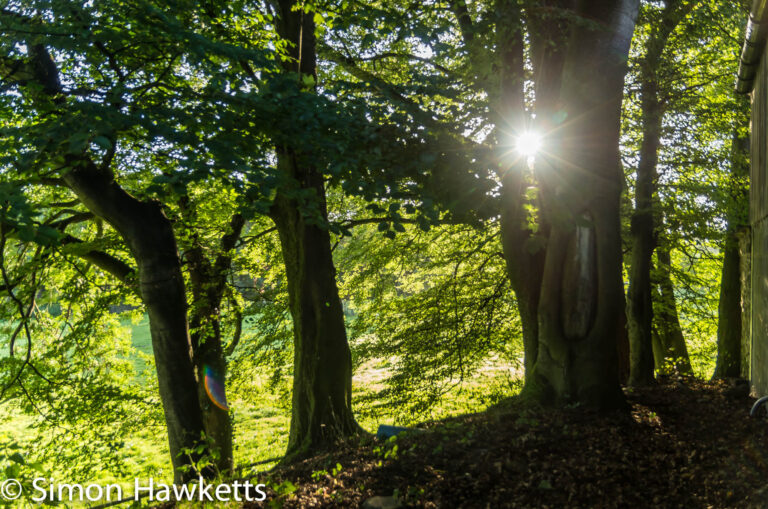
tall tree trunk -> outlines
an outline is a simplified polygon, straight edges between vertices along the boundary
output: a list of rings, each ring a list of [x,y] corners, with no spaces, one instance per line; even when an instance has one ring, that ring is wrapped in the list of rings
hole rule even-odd
[[[205,433],[191,356],[191,344],[188,327],[184,280],[172,225],[158,203],[141,201],[128,194],[117,184],[109,171],[96,167],[91,161],[71,160],[72,169],[63,176],[66,183],[88,209],[112,225],[121,235],[130,249],[138,265],[140,294],[147,309],[160,393],[166,420],[170,450],[174,469],[174,481],[181,482],[196,477],[195,463],[208,452],[204,446],[202,454],[194,452]]]
[[[598,29],[574,23],[564,65],[559,107],[563,121],[551,139],[551,154],[540,158],[546,168],[539,174],[542,182],[542,210],[551,226],[545,261],[539,310],[539,351],[533,374],[526,383],[523,393],[543,403],[579,403],[601,408],[617,407],[624,404],[617,372],[617,337],[623,294],[619,206],[623,178],[619,154],[620,114],[626,63],[639,5],[637,0],[609,1],[577,1],[576,14],[602,26]]]
[[[294,369],[291,424],[286,457],[291,459],[332,444],[340,438],[358,433],[360,429],[354,418],[351,406],[351,385],[352,371],[351,354],[347,340],[343,310],[336,283],[328,229],[320,225],[328,220],[323,176],[311,163],[311,156],[293,147],[277,146],[278,170],[298,189],[283,189],[278,192],[270,212],[279,232],[286,271],[290,307],[294,329]],[[316,77],[315,27],[312,13],[295,10],[295,0],[281,0],[275,3],[279,13],[278,32],[281,37],[290,42],[292,61],[286,62],[286,70]],[[311,192],[312,212],[297,197],[297,190]]]
[[[724,246],[724,256],[721,280],[718,321],[718,354],[713,378],[737,377],[741,375],[742,341],[742,314],[741,261],[739,234],[746,225],[746,210],[748,198],[743,190],[737,189],[728,210],[728,224]],[[737,178],[745,178],[749,171],[749,137],[735,133],[732,142],[732,153],[731,174]]]
[[[329,445],[339,438],[359,432],[351,408],[351,382],[352,372],[351,355],[347,340],[343,312],[336,285],[328,230],[318,226],[302,214],[299,204],[283,195],[278,195],[273,206],[272,216],[278,228],[286,270],[290,306],[294,329],[294,370],[291,426],[287,454],[289,458]],[[303,182],[302,189],[315,189],[319,200],[324,200],[322,176],[312,169],[295,166],[291,154],[283,152],[278,155],[282,169]],[[325,203],[321,206],[325,214]]]
[[[739,247],[735,232],[729,228],[726,234],[718,310],[717,355],[716,365],[713,378],[738,377],[741,371],[740,363],[741,359],[741,283]]]
[[[656,274],[658,279],[658,293],[655,300],[655,329],[654,362],[657,370],[665,370],[671,365],[677,373],[685,375],[692,375],[693,373],[687,348],[679,318],[671,275],[671,258],[669,248],[663,245],[656,250],[658,263]]]
[[[654,357],[652,347],[653,316],[651,274],[651,261],[655,245],[655,226],[653,201],[661,131],[662,111],[657,98],[655,83],[643,81],[642,90],[642,113],[643,135],[637,172],[635,195],[635,210],[633,214],[631,225],[632,244],[627,301],[627,317],[630,347],[630,375],[628,383],[634,386],[648,385],[655,382],[654,373]]]
[[[652,257],[655,246],[654,196],[656,192],[657,169],[663,114],[658,77],[658,71],[664,62],[663,55],[669,36],[699,1],[668,0],[660,11],[658,19],[651,19],[651,33],[645,45],[645,54],[640,64],[642,123],[642,138],[637,171],[635,194],[635,208],[631,224],[632,250],[629,274],[629,283],[627,310],[631,360],[629,385],[640,386],[654,383],[653,312],[651,274]]]

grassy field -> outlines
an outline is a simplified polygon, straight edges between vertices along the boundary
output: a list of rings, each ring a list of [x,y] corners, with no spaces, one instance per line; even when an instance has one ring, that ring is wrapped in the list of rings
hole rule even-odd
[[[229,403],[233,411],[235,448],[235,461],[237,465],[245,466],[279,456],[287,444],[287,437],[290,418],[289,412],[281,405],[277,396],[264,393],[258,406],[236,400]],[[163,468],[157,462],[162,459],[164,468],[168,454],[165,433],[160,438],[154,432],[151,436],[139,437],[130,453],[134,455],[138,467],[146,472]],[[147,359],[152,357],[152,346],[147,316],[137,323],[132,323],[127,319],[123,326],[130,327],[133,347],[140,353],[133,359],[137,373],[153,368]],[[270,467],[274,463],[269,463],[258,466],[262,470]]]
[[[233,397],[230,401],[234,423],[235,461],[242,475],[269,470],[286,448],[290,421],[289,397],[269,392],[265,376],[262,384],[256,376],[253,385],[260,390],[246,402]],[[127,465],[131,480],[135,476],[171,480],[171,472],[165,429],[159,425],[126,438],[124,445],[118,452]],[[481,410],[493,401],[488,396],[493,393],[509,392],[510,388],[504,384],[510,377],[510,369],[490,361],[487,367],[482,370],[477,380],[459,390],[455,390],[439,404],[432,408],[428,418],[436,418]],[[357,402],[382,387],[390,366],[389,360],[370,361],[357,369],[353,381],[353,392]],[[137,373],[153,369],[151,340],[147,318],[145,317],[136,323],[126,320],[121,324],[129,330],[136,353],[132,360]],[[31,428],[35,419],[12,409],[0,416],[0,444],[13,441],[23,444],[33,436]],[[396,420],[391,408],[366,398],[367,403],[354,405],[359,409],[358,420],[364,429],[375,432],[379,424],[414,425],[413,418]],[[103,483],[124,481],[105,473],[87,481]],[[137,383],[144,382],[138,374]]]

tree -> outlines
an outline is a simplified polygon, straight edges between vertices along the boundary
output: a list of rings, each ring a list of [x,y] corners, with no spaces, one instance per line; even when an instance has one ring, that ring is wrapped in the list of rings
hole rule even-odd
[[[552,140],[553,150],[545,160],[541,174],[543,211],[552,225],[548,241],[539,308],[539,351],[531,380],[524,389],[542,401],[577,402],[600,407],[619,406],[623,400],[618,384],[616,338],[622,297],[619,207],[621,176],[618,147],[622,93],[628,53],[639,2],[576,2],[574,13],[581,18],[596,23],[599,27],[573,22],[562,64],[558,107],[567,117],[558,125],[555,118],[545,116],[547,139]],[[540,73],[550,71],[545,66]]]
[[[186,82],[177,63],[179,55],[187,55],[189,63],[205,66],[191,40],[200,45],[201,38],[181,28],[173,13],[161,17],[150,8],[109,3],[76,7],[63,2],[40,6],[49,18],[34,17],[33,9],[3,10],[3,30],[10,35],[3,59],[6,83],[15,93],[4,95],[10,116],[3,141],[10,155],[4,161],[17,182],[58,186],[72,193],[75,205],[87,209],[89,217],[104,221],[118,232],[136,263],[138,278],[135,285],[148,312],[159,385],[167,425],[175,478],[177,482],[196,475],[196,463],[205,457],[223,471],[232,469],[231,436],[228,414],[211,405],[204,393],[203,365],[223,371],[222,348],[216,334],[206,341],[199,327],[190,337],[184,276],[174,226],[167,216],[168,208],[150,196],[160,183],[172,184],[169,195],[187,183],[205,178],[199,170],[207,164],[199,159],[185,159],[190,165],[174,175],[171,169],[149,183],[131,181],[132,159],[123,149],[133,144],[134,155],[146,146],[153,147],[142,153],[150,161],[164,158],[156,147],[164,142],[178,149],[196,143],[195,133],[177,128],[185,107],[194,104],[198,91],[183,86],[174,88],[176,96],[165,95],[169,82]],[[222,271],[243,221],[237,218],[224,239],[215,274],[203,274],[207,262],[193,253],[193,293],[197,305],[194,325],[201,325],[205,314],[213,314],[221,298]],[[84,257],[126,283],[131,283],[132,268],[100,252],[85,252]],[[202,287],[211,284],[218,287],[209,298],[208,306],[200,306]],[[231,49],[208,41],[210,54]],[[60,34],[67,29],[84,36],[70,40]],[[124,32],[114,31],[114,27],[126,28]]]
[[[326,225],[328,220],[323,174],[314,167],[311,154],[292,144],[277,143],[277,168],[291,183],[292,188],[279,191],[269,212],[279,231],[288,284],[289,302],[294,325],[294,368],[291,425],[287,455],[291,458],[328,445],[340,438],[360,432],[351,409],[352,360],[346,335],[343,311],[336,284],[329,232]],[[315,26],[314,17],[292,0],[283,0],[273,4],[278,16],[277,29],[279,36],[290,45],[284,64],[285,72],[296,73],[297,79],[316,83]],[[307,212],[296,195],[301,192],[308,193],[316,210],[314,216]]]
[[[635,296],[643,316],[635,316],[635,383],[653,383],[653,369],[665,370],[671,367],[684,374],[700,367],[710,350],[708,330],[714,323],[709,313],[715,297],[709,290],[712,264],[717,258],[718,249],[714,244],[721,236],[726,199],[722,191],[733,186],[726,177],[731,158],[722,132],[730,132],[739,115],[732,88],[731,77],[722,71],[734,65],[741,41],[738,33],[742,28],[743,14],[741,5],[698,1],[659,4],[650,2],[643,4],[627,89],[622,143],[629,189],[635,200],[630,237],[633,245],[630,266],[630,297]],[[638,260],[638,246],[657,253],[655,268],[653,258]],[[649,260],[652,274],[649,284],[638,269]],[[652,301],[651,340],[648,336],[647,306]],[[654,161],[652,175],[646,171],[651,155]],[[657,147],[649,156],[648,142]],[[655,128],[649,129],[649,119],[655,119]],[[698,359],[689,359],[688,349]],[[641,201],[649,206],[641,210]],[[649,288],[652,299],[646,299]]]
[[[616,365],[619,322],[613,306],[623,298],[618,230],[618,199],[621,188],[618,153],[618,122],[626,60],[638,2],[550,2],[542,6],[526,2],[503,1],[473,5],[457,0],[449,3],[452,18],[431,4],[424,5],[417,16],[415,6],[396,5],[391,11],[378,5],[360,16],[368,31],[379,23],[395,23],[375,50],[406,63],[420,61],[411,51],[416,37],[429,46],[434,57],[426,60],[450,83],[442,92],[434,91],[424,102],[418,94],[408,97],[395,74],[367,72],[398,107],[406,108],[434,137],[456,125],[441,114],[460,97],[470,106],[465,121],[480,126],[472,131],[488,133],[480,143],[467,136],[452,145],[474,155],[486,167],[474,169],[477,183],[488,177],[501,183],[498,194],[476,201],[501,213],[502,245],[522,319],[529,394],[539,401],[557,403],[576,401],[607,407],[621,402]],[[537,128],[546,135],[545,148],[550,154],[537,155],[535,172],[528,171],[525,159],[513,154],[514,141],[528,130],[531,99],[525,92],[527,37],[530,41],[530,60],[536,91],[535,105]],[[356,58],[327,51],[336,63],[360,78],[364,60],[378,61],[381,57]],[[561,303],[561,289],[572,283],[583,293],[580,297],[569,291]],[[464,190],[444,186],[444,204]],[[587,251],[575,250],[577,235]],[[454,33],[461,38],[458,47],[450,44]],[[440,79],[427,75],[424,83],[432,84]],[[407,28],[394,19],[412,19]],[[360,43],[346,38],[347,47]],[[577,315],[587,317],[580,324]]]
[[[733,135],[731,170],[735,183],[732,199],[729,203],[727,215],[727,228],[724,241],[724,254],[719,301],[717,337],[717,360],[713,378],[738,377],[742,375],[742,291],[741,256],[739,240],[748,224],[747,213],[747,192],[738,184],[749,176],[749,137],[737,132]]]
[[[697,1],[667,1],[660,10],[650,4],[645,7],[648,12],[650,31],[644,45],[644,55],[639,65],[642,125],[642,140],[636,173],[635,198],[635,209],[632,219],[632,249],[628,296],[628,318],[631,358],[630,385],[646,385],[654,382],[654,352],[652,348],[653,322],[651,271],[651,261],[656,242],[656,226],[654,200],[657,175],[658,154],[662,133],[662,122],[665,106],[665,94],[659,75],[664,76],[662,67],[666,46],[672,33],[696,5]]]

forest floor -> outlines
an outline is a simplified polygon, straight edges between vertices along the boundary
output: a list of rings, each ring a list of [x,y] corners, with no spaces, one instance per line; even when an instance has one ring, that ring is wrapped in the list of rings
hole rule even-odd
[[[630,411],[601,414],[579,408],[561,410],[521,408],[513,402],[487,411],[423,424],[422,431],[407,432],[385,441],[368,438],[338,447],[335,451],[254,478],[271,486],[271,506],[295,508],[322,507],[357,507],[373,496],[396,497],[403,507],[478,508],[528,507],[768,507],[768,419],[748,417],[753,400],[723,382],[709,383],[694,379],[673,378],[647,389],[625,389]]]

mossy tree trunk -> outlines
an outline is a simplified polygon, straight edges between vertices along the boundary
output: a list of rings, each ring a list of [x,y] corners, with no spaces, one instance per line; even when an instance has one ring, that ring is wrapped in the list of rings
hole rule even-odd
[[[328,219],[323,175],[312,164],[310,155],[293,146],[277,145],[278,170],[290,184],[278,191],[270,212],[278,230],[285,266],[294,334],[294,368],[291,425],[286,456],[288,460],[299,457],[331,445],[339,439],[358,433],[360,429],[354,418],[351,405],[352,361],[346,333],[343,310],[336,283],[329,232],[325,225]],[[285,63],[286,70],[316,77],[315,32],[313,14],[295,9],[296,1],[281,0],[275,3],[279,16],[277,26],[279,35],[290,43],[291,60]]]

